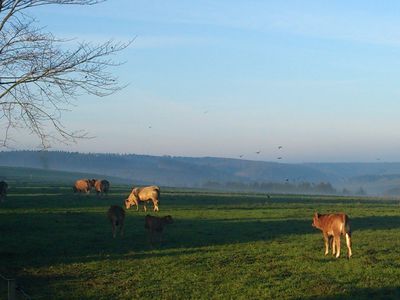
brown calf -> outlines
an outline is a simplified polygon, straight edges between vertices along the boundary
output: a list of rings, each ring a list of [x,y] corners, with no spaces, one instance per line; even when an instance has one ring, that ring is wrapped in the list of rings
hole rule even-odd
[[[116,227],[119,227],[119,231],[121,236],[123,236],[124,232],[124,228],[125,212],[123,208],[117,205],[113,205],[112,207],[111,205],[107,213],[107,216],[110,221],[112,226],[112,230],[113,238],[117,237],[116,236]]]
[[[84,193],[89,194],[92,187],[93,187],[94,183],[94,181],[93,180],[85,179],[80,179],[76,181],[73,187],[74,194],[75,193]]]
[[[105,194],[106,196],[109,190],[110,186],[110,185],[109,181],[105,180],[95,180],[94,185],[93,185],[96,191],[97,196],[102,196]]]
[[[162,235],[161,237],[161,235],[163,231],[165,226],[168,224],[172,224],[173,220],[171,216],[169,215],[162,217],[157,217],[149,215],[145,215],[145,222],[144,226],[150,235],[151,240],[151,244],[153,242],[153,238],[154,234],[158,234],[159,236],[159,241],[161,242]]]
[[[313,220],[312,226],[316,228],[321,230],[323,234],[325,245],[325,255],[329,254],[329,245],[332,239],[332,252],[334,256],[336,254],[337,259],[340,255],[340,239],[341,235],[345,235],[348,252],[348,258],[352,257],[351,242],[351,231],[349,219],[347,215],[343,213],[329,214],[323,214],[315,213]]]

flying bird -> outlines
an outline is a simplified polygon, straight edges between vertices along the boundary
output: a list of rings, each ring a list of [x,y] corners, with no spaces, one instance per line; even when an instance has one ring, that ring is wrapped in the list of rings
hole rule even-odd
[[[243,154],[238,156],[241,158],[243,157]]]
[[[278,160],[282,159],[282,157],[277,157]]]
[[[278,146],[278,149],[282,149],[283,147],[282,146]]]
[[[261,151],[258,151],[254,153],[259,154],[260,154]]]

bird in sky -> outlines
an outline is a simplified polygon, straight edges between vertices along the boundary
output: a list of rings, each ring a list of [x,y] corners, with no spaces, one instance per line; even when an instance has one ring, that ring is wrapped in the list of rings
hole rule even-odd
[[[260,154],[261,151],[257,151],[254,153],[259,154]]]
[[[282,157],[277,157],[278,160],[282,159]]]
[[[238,156],[241,158],[243,157],[243,154]]]
[[[278,149],[282,149],[284,147],[282,146],[278,146]]]

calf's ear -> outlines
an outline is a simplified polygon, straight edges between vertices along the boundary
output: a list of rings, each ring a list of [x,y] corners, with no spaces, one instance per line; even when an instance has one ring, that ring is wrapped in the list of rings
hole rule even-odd
[[[318,219],[319,217],[319,215],[316,211],[314,214],[314,217]]]

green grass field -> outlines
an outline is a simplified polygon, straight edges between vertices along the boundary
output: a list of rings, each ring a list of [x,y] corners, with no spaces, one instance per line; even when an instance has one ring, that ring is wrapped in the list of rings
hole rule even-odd
[[[398,200],[313,196],[274,195],[268,200],[265,195],[208,193],[173,190],[162,190],[159,216],[171,214],[176,222],[166,227],[163,244],[150,247],[143,227],[144,211],[128,210],[124,238],[112,238],[111,227],[106,218],[106,211],[111,204],[120,204],[129,191],[128,187],[115,187],[107,198],[99,199],[94,196],[73,195],[70,187],[48,188],[34,187],[14,187],[5,203],[0,204],[0,273],[16,279],[32,299],[282,299],[400,299],[400,206]],[[342,257],[336,260],[331,256],[325,257],[322,234],[311,226],[314,211],[323,212],[345,212],[351,217],[353,233],[353,259],[345,259],[347,251],[342,238]],[[5,299],[7,294],[6,282],[0,281],[0,299]]]

